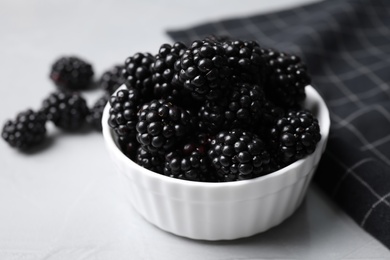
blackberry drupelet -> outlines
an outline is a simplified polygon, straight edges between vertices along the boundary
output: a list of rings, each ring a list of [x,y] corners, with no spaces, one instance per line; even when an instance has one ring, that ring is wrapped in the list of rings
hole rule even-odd
[[[85,61],[79,58],[74,56],[68,57],[62,57],[55,61],[51,68],[50,77],[55,84],[62,90],[70,91],[74,91],[81,90],[87,88],[91,85],[93,76],[94,74],[93,70],[92,65]]]
[[[270,50],[263,49],[263,56],[266,61],[266,82],[264,86],[268,98],[277,105],[287,108],[299,105],[306,97],[305,91],[305,87],[311,83],[311,79],[308,73],[305,65],[298,56],[286,54],[286,53]]]
[[[187,133],[193,130],[194,123],[191,114],[187,111],[167,101],[161,99],[159,100],[153,100],[143,105],[138,114],[138,121],[136,126],[137,134],[137,139],[140,144],[146,147],[147,150],[153,153],[157,153],[164,154],[173,149],[175,144],[185,137]]]
[[[223,129],[241,128],[248,130],[259,123],[264,112],[265,97],[262,89],[258,85],[245,83],[237,83],[226,96],[215,101],[210,101],[206,100],[198,112],[200,129],[213,134]]]
[[[181,148],[169,153],[165,156],[164,175],[171,177],[185,180],[196,181],[208,182],[213,180],[212,176],[212,168],[211,163],[206,152],[205,148],[200,144],[188,143]]]
[[[194,98],[202,101],[206,99],[210,100],[214,100],[218,98],[224,90],[227,90],[230,85],[231,71],[228,65],[227,58],[225,51],[221,44],[216,42],[194,41],[189,49],[187,49],[180,59],[175,62],[175,69],[178,78],[185,88],[189,90]]]
[[[262,51],[259,44],[254,41],[247,41],[235,40],[233,41],[228,41],[224,42],[223,47],[225,51],[228,58],[228,62],[229,66],[233,69],[234,79],[235,81],[240,82],[263,84],[264,82],[264,77],[265,61],[263,57]]]
[[[101,122],[104,108],[109,100],[110,96],[106,93],[96,101],[90,109],[88,114],[86,118],[87,123],[95,129],[95,130],[102,131],[102,126]]]
[[[52,121],[56,126],[64,130],[72,131],[77,130],[84,126],[87,116],[89,112],[86,101],[83,97],[78,94],[74,93],[62,92],[61,91],[52,93],[43,101],[41,110],[44,112],[48,120]]]
[[[2,132],[2,138],[11,146],[23,150],[27,150],[43,142],[46,136],[46,119],[45,115],[41,112],[35,112],[29,108],[28,110],[18,113],[18,114],[15,120],[9,120],[4,124]]]
[[[130,88],[120,90],[111,96],[109,101],[111,106],[109,112],[109,118],[108,123],[110,127],[114,129],[114,130],[118,136],[122,136],[127,138],[131,138],[135,137],[136,133],[136,126],[138,118],[137,114],[141,104],[143,102],[141,98],[140,92],[137,88],[128,87]]]
[[[136,158],[135,162],[139,165],[147,169],[160,174],[163,174],[164,162],[165,162],[164,157],[164,155],[156,154],[152,153],[142,146],[139,146],[136,153]]]
[[[304,110],[299,111],[291,111],[287,113],[287,115],[279,119],[276,123],[270,130],[270,146],[272,151],[280,162],[288,164],[304,157],[314,152],[317,144],[321,140],[320,128],[317,119],[313,116],[311,112]]]
[[[240,129],[234,129],[229,131],[223,131],[217,134],[211,142],[211,146],[208,152],[208,154],[216,171],[216,175],[219,181],[225,182],[255,178],[269,173],[270,156],[263,141],[256,135],[250,132],[244,131]]]
[[[145,98],[151,98],[153,93],[153,89],[152,74],[151,67],[155,60],[155,57],[149,53],[136,53],[132,56],[128,57],[125,61],[123,72],[124,82],[128,88],[135,88],[139,90],[142,97]]]
[[[115,92],[119,86],[120,86],[124,83],[123,72],[124,66],[120,65],[114,65],[113,67],[108,70],[104,72],[99,80],[99,86],[109,94],[111,94]]]

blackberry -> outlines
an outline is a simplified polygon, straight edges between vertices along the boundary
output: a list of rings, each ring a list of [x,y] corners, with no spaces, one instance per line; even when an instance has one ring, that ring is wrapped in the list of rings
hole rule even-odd
[[[226,90],[230,84],[230,79],[231,71],[228,65],[227,57],[221,44],[216,42],[194,41],[189,49],[187,49],[180,59],[175,62],[175,69],[178,79],[184,86],[184,87],[190,91],[193,97],[199,100],[214,100],[218,98],[224,90]]]
[[[193,122],[190,113],[183,109],[167,101],[161,99],[159,100],[153,100],[143,105],[138,114],[138,122],[136,126],[137,134],[137,139],[140,144],[146,147],[147,150],[153,153],[164,153],[172,149],[177,142],[184,138],[186,134],[192,130]]]
[[[317,144],[321,138],[320,129],[317,119],[308,111],[303,110],[299,111],[291,111],[287,113],[287,115],[279,119],[276,123],[270,130],[271,149],[277,157],[280,162],[288,164],[304,157],[314,152]]]
[[[270,156],[263,141],[256,135],[250,132],[244,131],[240,129],[234,129],[229,131],[223,131],[217,134],[211,142],[211,146],[208,152],[208,154],[216,171],[216,175],[219,181],[232,181],[256,178],[269,173]]]
[[[92,65],[85,61],[77,57],[73,56],[67,57],[62,57],[55,61],[51,68],[50,77],[55,84],[62,90],[71,91],[79,90],[87,88],[91,85],[93,76],[94,74],[93,70]]]
[[[202,105],[199,111],[199,128],[211,133],[215,133],[221,129],[242,128],[249,130],[260,121],[264,109],[265,97],[262,88],[257,85],[245,83],[238,83],[232,88],[231,92],[227,94],[225,98],[215,101],[205,101],[203,107]]]
[[[86,122],[86,118],[89,112],[86,101],[83,97],[76,93],[62,92],[60,91],[52,93],[43,101],[42,106],[42,110],[45,114],[48,120],[52,121],[56,126],[62,129],[71,131],[80,129],[84,124]]]
[[[119,86],[120,86],[124,83],[123,72],[124,66],[120,65],[114,65],[113,67],[103,73],[99,81],[99,86],[109,94],[111,94],[115,92]]]
[[[155,57],[155,62],[153,63],[151,68],[153,73],[152,77],[154,88],[154,97],[161,99],[165,99],[176,103],[180,102],[180,105],[188,104],[192,103],[190,100],[190,94],[188,90],[184,89],[183,84],[180,83],[176,74],[175,75],[174,66],[175,63],[185,51],[188,48],[184,44],[180,42],[175,42],[172,46],[168,44],[164,44],[160,47],[159,52]]]
[[[145,168],[154,172],[161,174],[163,174],[164,162],[164,156],[157,154],[152,153],[142,146],[138,146],[140,147],[137,149],[136,158],[136,163]]]
[[[19,113],[14,121],[9,120],[4,124],[2,132],[2,138],[11,146],[22,150],[26,150],[43,142],[46,136],[46,119],[45,115],[41,112],[35,112],[30,109]]]
[[[181,148],[169,153],[165,156],[164,175],[171,177],[185,180],[196,181],[208,182],[213,180],[211,176],[212,169],[211,164],[204,147],[198,144],[189,143],[185,145]]]
[[[107,94],[105,94],[97,100],[89,111],[89,113],[86,118],[87,123],[92,126],[95,130],[102,131],[102,124],[101,122],[104,108],[109,100],[110,96]]]
[[[286,54],[286,53],[263,49],[263,56],[266,61],[267,68],[266,69],[267,75],[265,87],[265,91],[269,99],[277,105],[284,107],[291,107],[299,105],[300,102],[304,100],[306,96],[305,91],[306,86],[311,83],[311,79],[308,73],[305,65],[298,56]]]
[[[232,41],[228,41],[224,42],[223,47],[225,51],[228,58],[228,62],[229,66],[233,69],[234,77],[235,81],[242,82],[263,84],[264,73],[262,73],[265,68],[265,61],[263,57],[262,51],[259,44],[254,41],[247,41],[236,40]]]
[[[109,118],[108,123],[110,127],[114,129],[114,130],[118,136],[123,136],[128,138],[135,137],[136,134],[137,114],[142,101],[139,90],[131,87],[127,89],[122,89],[112,95],[109,101],[111,106],[109,110]]]
[[[128,88],[135,88],[139,90],[142,97],[145,98],[152,97],[153,91],[153,87],[151,67],[155,60],[155,57],[149,53],[137,53],[132,56],[128,57],[125,61],[125,65],[123,71],[124,82]]]

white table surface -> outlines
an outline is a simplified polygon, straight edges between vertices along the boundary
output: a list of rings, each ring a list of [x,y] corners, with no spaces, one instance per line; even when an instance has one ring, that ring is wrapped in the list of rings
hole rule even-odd
[[[104,146],[101,134],[94,132],[71,134],[62,132],[48,124],[48,141],[44,150],[31,154],[24,154],[8,146],[4,141],[0,139],[0,260],[73,259],[106,259],[289,259],[390,259],[390,251],[361,229],[313,185],[309,189],[307,198],[295,214],[281,225],[266,232],[250,238],[221,242],[207,242],[190,240],[175,236],[160,230],[147,222],[134,211],[126,200],[119,177],[114,171]],[[113,65],[138,51],[156,53],[161,43],[172,42],[165,34],[166,29],[182,28],[211,20],[270,11],[312,1],[264,0],[226,1],[222,0],[172,1],[153,0],[135,1],[91,1],[0,0],[0,123],[15,117],[18,112],[28,108],[38,109],[43,99],[55,88],[48,78],[50,66],[58,56],[75,54],[91,62],[97,75]],[[84,93],[90,105],[102,93],[97,91]]]

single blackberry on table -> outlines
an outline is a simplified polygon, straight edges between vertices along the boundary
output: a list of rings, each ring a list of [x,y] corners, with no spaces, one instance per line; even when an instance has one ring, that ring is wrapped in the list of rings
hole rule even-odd
[[[201,41],[194,41],[189,49],[187,49],[180,59],[175,62],[175,69],[178,78],[185,88],[189,90],[194,98],[202,101],[206,99],[211,100],[217,99],[230,85],[231,70],[228,65],[227,57],[221,43]]]
[[[219,181],[225,182],[228,181],[235,181],[255,178],[269,173],[270,155],[266,149],[264,142],[256,135],[250,132],[239,129],[228,130],[223,131],[217,134],[213,140],[212,138],[210,150],[208,150],[208,154],[216,171],[216,175]]]
[[[289,164],[314,152],[317,144],[321,140],[320,128],[317,120],[310,111],[302,110],[300,111],[290,111],[284,117],[280,118],[272,128],[270,128],[270,146],[272,151],[277,157],[278,162]]]
[[[174,151],[168,153],[165,157],[164,171],[164,175],[175,178],[186,180],[207,182],[215,180],[213,177],[212,171],[213,171],[210,160],[205,149],[201,144],[192,143],[188,143],[179,148]]]
[[[71,131],[79,129],[83,127],[86,121],[86,118],[89,112],[86,101],[83,97],[76,93],[71,93],[58,91],[60,92],[52,92],[42,103],[42,107],[41,109],[44,113],[49,121],[51,121],[58,127],[62,129]]]
[[[223,47],[225,50],[229,65],[233,70],[234,77],[235,81],[241,82],[263,84],[264,82],[264,77],[265,61],[263,57],[262,49],[258,43],[254,41],[247,41],[235,40],[233,41],[228,41],[224,42]]]
[[[161,99],[159,100],[153,100],[143,105],[138,114],[138,121],[136,126],[137,134],[137,139],[140,144],[146,147],[147,150],[153,153],[157,153],[164,154],[168,151],[173,149],[175,144],[185,137],[189,132],[193,130],[194,123],[191,114],[187,111],[167,101]]]
[[[205,101],[198,112],[199,118],[199,128],[210,133],[215,133],[223,129],[240,128],[249,129],[260,122],[260,120],[264,112],[265,97],[262,89],[259,85],[244,83],[237,83],[224,98],[213,101]]]
[[[125,61],[123,72],[124,82],[128,88],[135,88],[139,90],[142,97],[145,98],[151,98],[153,93],[153,89],[152,74],[151,67],[155,60],[155,57],[149,53],[141,53],[137,52],[132,56],[128,57]]]
[[[110,102],[109,117],[108,123],[110,127],[114,129],[114,130],[118,136],[131,137],[135,137],[136,133],[136,126],[138,118],[137,114],[140,107],[143,101],[140,94],[139,90],[135,88],[130,87],[125,89],[121,89],[111,96],[109,102]]]
[[[87,123],[93,127],[95,129],[99,131],[102,131],[102,124],[101,122],[104,108],[109,100],[110,96],[106,93],[96,101],[90,109],[88,114],[86,118]]]
[[[99,80],[99,86],[109,94],[113,94],[117,89],[120,86],[124,83],[123,72],[124,66],[122,65],[114,65],[113,67],[108,70],[104,72]]]
[[[308,73],[306,66],[298,56],[288,54],[272,50],[263,49],[263,56],[266,61],[266,82],[264,86],[265,91],[269,99],[277,105],[289,108],[297,105],[306,98],[305,87],[311,83],[311,79]]]
[[[62,57],[55,61],[51,68],[50,77],[55,84],[62,90],[70,91],[74,91],[81,90],[87,88],[91,85],[94,73],[92,65],[85,61],[77,57],[73,56],[66,57]]]
[[[30,109],[19,113],[18,114],[15,120],[8,120],[4,125],[2,131],[2,138],[11,146],[22,150],[26,150],[39,144],[43,142],[46,136],[46,119],[45,115],[41,112],[36,112]]]
[[[160,174],[163,174],[164,170],[164,164],[165,160],[164,159],[164,155],[163,155],[152,153],[144,147],[143,146],[139,146],[136,152],[136,158],[135,162],[139,165],[147,169]]]

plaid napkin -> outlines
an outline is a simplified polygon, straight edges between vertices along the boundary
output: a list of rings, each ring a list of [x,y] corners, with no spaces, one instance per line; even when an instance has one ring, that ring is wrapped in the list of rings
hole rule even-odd
[[[306,63],[312,76],[312,83],[326,101],[331,113],[332,126],[328,146],[315,177],[315,181],[364,229],[390,248],[390,0],[347,0],[341,1],[329,0],[326,1],[274,13],[216,21],[186,29],[167,32],[175,41],[189,42],[212,34],[247,40],[256,40],[264,47],[270,47],[300,56]]]

